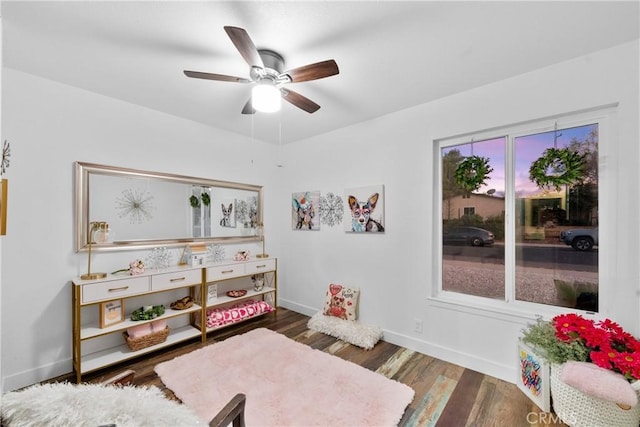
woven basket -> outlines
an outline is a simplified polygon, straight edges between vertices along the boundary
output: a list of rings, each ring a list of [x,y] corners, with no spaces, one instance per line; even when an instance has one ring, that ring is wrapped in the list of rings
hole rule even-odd
[[[159,331],[143,336],[135,338],[130,338],[126,331],[123,332],[123,335],[128,346],[132,351],[136,351],[158,344],[163,343],[167,338],[170,332],[170,328],[168,326],[163,330]]]
[[[615,403],[587,395],[561,381],[560,377],[563,365],[551,364],[550,387],[554,411],[563,422],[571,427],[637,427],[640,423],[640,403],[629,409],[623,409]]]

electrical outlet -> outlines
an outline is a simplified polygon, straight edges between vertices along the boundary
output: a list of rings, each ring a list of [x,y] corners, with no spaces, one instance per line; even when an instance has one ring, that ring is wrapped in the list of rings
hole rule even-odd
[[[415,320],[414,318],[414,331],[418,333],[422,333],[423,331],[423,323],[422,319],[420,319],[416,318]]]

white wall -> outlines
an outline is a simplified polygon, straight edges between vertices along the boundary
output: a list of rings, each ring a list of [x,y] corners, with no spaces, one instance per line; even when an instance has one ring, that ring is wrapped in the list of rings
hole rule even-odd
[[[535,316],[533,311],[522,314],[470,308],[466,306],[429,300],[436,260],[432,223],[437,217],[433,184],[433,140],[620,102],[615,117],[619,131],[602,151],[607,153],[600,165],[608,179],[599,192],[606,202],[600,204],[601,230],[606,228],[616,236],[600,247],[600,281],[607,298],[603,298],[602,311],[635,334],[639,333],[638,204],[639,113],[638,104],[638,41],[580,58],[317,137],[284,146],[284,175],[278,186],[278,233],[283,237],[279,264],[282,268],[280,298],[283,305],[311,315],[322,307],[326,287],[331,281],[361,287],[360,314],[364,322],[381,326],[385,332],[385,339],[510,381],[515,381],[515,345],[520,329]],[[346,234],[340,226],[313,232],[292,231],[289,218],[291,193],[309,190],[334,193],[344,197],[344,188],[385,184],[385,235]],[[413,333],[415,318],[424,320],[424,333]]]
[[[3,137],[11,141],[10,193],[7,236],[2,238],[2,370],[6,389],[12,389],[72,371],[71,310],[71,279],[87,271],[87,255],[74,253],[73,177],[75,161],[79,161],[253,184],[264,185],[265,222],[269,223],[275,165],[273,146],[243,137],[36,77],[11,69],[3,69]],[[130,260],[143,255],[129,252],[93,254],[92,271],[113,271],[127,266]],[[267,240],[268,247],[277,244],[277,235]],[[257,245],[245,248],[255,253],[259,249]],[[227,248],[226,254],[230,258],[235,251]]]
[[[86,255],[73,253],[73,161],[83,161],[264,185],[267,252],[279,258],[280,304],[310,315],[321,307],[328,282],[341,282],[361,286],[361,312],[362,321],[384,327],[385,339],[513,382],[514,376],[515,340],[530,315],[494,312],[428,300],[434,266],[432,225],[433,219],[433,139],[619,102],[616,118],[619,133],[604,164],[612,178],[604,192],[611,202],[600,208],[617,237],[614,244],[600,249],[612,261],[601,269],[601,283],[613,290],[604,310],[636,335],[639,331],[638,194],[638,42],[621,46],[314,138],[279,148],[211,128],[8,69],[3,70],[2,138],[12,141],[8,235],[2,239],[2,332],[2,370],[5,391],[71,371],[71,278],[86,271]],[[344,188],[385,184],[385,215],[387,232],[381,235],[347,234],[339,226],[306,233],[290,229],[291,192],[318,190],[343,195]],[[125,265],[134,255],[130,253],[95,254],[94,269],[108,272]],[[412,332],[415,317],[425,321],[423,334]]]

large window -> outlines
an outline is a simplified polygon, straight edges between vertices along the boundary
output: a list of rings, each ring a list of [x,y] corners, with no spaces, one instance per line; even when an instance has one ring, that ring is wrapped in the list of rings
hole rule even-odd
[[[441,291],[505,301],[519,301],[598,312],[598,167],[599,121],[591,120],[570,126],[544,128],[539,124],[500,131],[499,135],[477,140],[461,138],[439,142],[440,163],[441,217]]]

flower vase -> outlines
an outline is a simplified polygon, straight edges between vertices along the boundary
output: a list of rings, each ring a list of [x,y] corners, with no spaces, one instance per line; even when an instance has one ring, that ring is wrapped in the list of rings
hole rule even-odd
[[[550,385],[553,410],[564,423],[571,427],[601,426],[636,427],[640,424],[640,403],[632,407],[623,407],[613,402],[601,399],[588,395],[561,381],[560,376],[564,365],[551,364]],[[640,380],[630,384],[638,394],[640,390]]]

